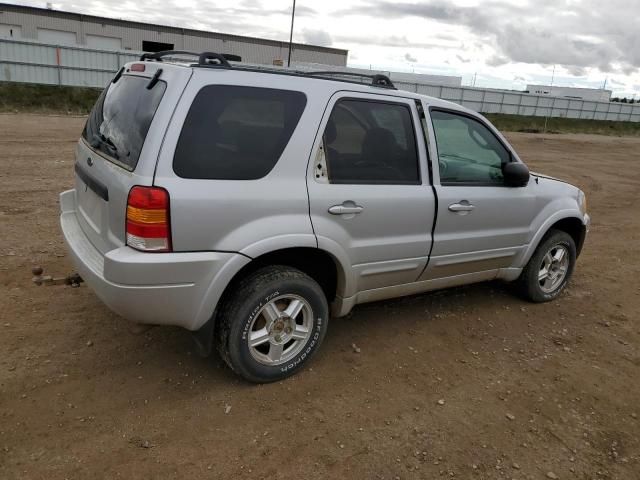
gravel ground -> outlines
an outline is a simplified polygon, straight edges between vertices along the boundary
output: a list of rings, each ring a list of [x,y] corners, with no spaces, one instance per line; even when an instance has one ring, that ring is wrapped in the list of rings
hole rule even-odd
[[[37,263],[56,275],[72,272],[59,234],[57,193],[72,186],[74,145],[84,122],[82,118],[0,114],[0,479],[114,478],[304,478],[625,479],[640,479],[640,256],[638,252],[640,229],[640,139],[599,136],[507,134],[531,169],[572,181],[586,191],[594,224],[570,286],[556,302],[536,306],[518,299],[503,283],[488,283],[357,307],[348,318],[332,320],[324,346],[306,371],[284,382],[255,387],[239,380],[215,357],[204,359],[197,357],[187,331],[160,327],[135,336],[126,322],[106,309],[88,288],[36,287],[30,283],[30,268]]]

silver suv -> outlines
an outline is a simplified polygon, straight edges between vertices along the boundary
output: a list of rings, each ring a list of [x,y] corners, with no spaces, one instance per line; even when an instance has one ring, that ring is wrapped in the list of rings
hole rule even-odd
[[[573,185],[530,172],[503,136],[482,116],[459,105],[394,88],[388,78],[377,74],[363,82],[335,72],[304,73],[230,65],[222,54],[204,53],[194,62],[167,62],[175,52],[160,52],[124,66],[104,90],[90,115],[76,149],[75,188],[61,193],[61,226],[71,257],[81,276],[109,308],[131,321],[146,324],[180,326],[194,332],[201,352],[206,354],[215,346],[229,366],[248,381],[265,382],[281,379],[299,370],[316,353],[327,331],[329,317],[347,315],[356,304],[493,279],[515,281],[529,301],[542,302],[557,298],[569,280],[589,226],[584,193]]]

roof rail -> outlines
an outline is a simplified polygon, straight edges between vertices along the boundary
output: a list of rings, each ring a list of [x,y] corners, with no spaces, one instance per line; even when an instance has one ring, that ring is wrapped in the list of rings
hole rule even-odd
[[[229,61],[239,62],[243,59],[239,56],[231,54],[224,54],[213,52],[205,52],[199,53],[187,51],[175,50],[168,50],[159,52],[145,53],[140,57],[140,61],[154,61],[163,62],[162,57],[178,56],[182,55],[198,57],[198,63],[191,66],[220,68],[267,73],[295,76],[314,76],[320,79],[356,83],[366,86],[365,82],[348,79],[349,77],[366,78],[371,80],[370,86],[391,89],[396,89],[396,87],[387,75],[381,74],[368,74],[352,72],[334,71],[311,71],[289,70],[263,66],[232,66]]]
[[[340,76],[345,76],[367,78],[371,79],[371,85],[379,87],[392,89],[396,89],[395,85],[392,82],[388,76],[381,74],[377,74],[371,75],[353,72],[327,71],[312,71],[310,72],[303,72],[304,75],[317,76],[321,77]]]
[[[231,66],[227,61],[235,61],[239,62],[243,59],[240,56],[231,54],[223,54],[211,52],[204,52],[200,53],[188,51],[174,50],[163,51],[150,53],[145,53],[140,57],[140,61],[153,60],[161,62],[163,57],[185,55],[198,57],[198,65],[210,65],[209,60],[217,60],[220,65],[230,68]]]

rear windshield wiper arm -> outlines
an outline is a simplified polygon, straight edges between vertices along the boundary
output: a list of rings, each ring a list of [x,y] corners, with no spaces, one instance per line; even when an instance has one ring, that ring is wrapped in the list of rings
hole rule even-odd
[[[99,146],[99,145],[103,145],[107,147],[110,151],[110,155],[114,157],[115,159],[119,159],[118,151],[116,146],[113,141],[109,138],[102,134],[94,134],[92,138],[91,146],[95,148]]]
[[[147,90],[151,90],[158,82],[159,78],[162,73],[162,68],[158,69],[149,82],[146,87]]]

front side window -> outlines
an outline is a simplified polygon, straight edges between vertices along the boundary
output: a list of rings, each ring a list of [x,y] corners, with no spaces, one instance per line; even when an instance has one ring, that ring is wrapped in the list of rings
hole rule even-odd
[[[362,100],[348,99],[337,102],[329,118],[323,137],[329,183],[346,184],[420,184],[419,166],[416,141],[410,108],[406,105]]]
[[[179,177],[198,179],[250,180],[261,178],[268,174],[276,164],[289,141],[306,105],[306,96],[301,92],[263,88],[222,85],[210,85],[201,89],[196,96],[187,115],[177,144],[173,162],[174,171]]]
[[[508,151],[490,130],[483,124],[477,120],[466,116],[444,111],[432,110],[431,115],[438,153],[440,179],[442,185],[463,183],[468,184],[504,184],[502,166],[510,161],[510,155]]]
[[[162,81],[157,82],[151,89],[146,88],[149,84],[150,78],[124,75],[117,81],[111,84],[103,91],[89,115],[82,136],[95,149],[104,154],[107,158],[129,170],[134,170],[136,166],[150,126],[156,111],[166,89],[166,83]]]

